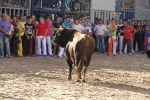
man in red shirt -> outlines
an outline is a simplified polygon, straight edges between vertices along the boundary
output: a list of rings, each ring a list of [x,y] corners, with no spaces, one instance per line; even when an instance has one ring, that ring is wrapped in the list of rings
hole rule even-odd
[[[37,49],[37,56],[39,56],[43,55],[45,58],[47,56],[46,47],[46,39],[47,29],[47,25],[44,21],[44,18],[42,17],[40,17],[40,22],[37,26],[36,35]],[[42,44],[42,51],[41,48],[41,42]]]
[[[125,21],[125,26],[123,30],[122,29],[122,33],[124,33],[123,45],[122,52],[124,51],[125,47],[126,43],[127,45],[127,47],[129,54],[133,54],[131,52],[131,43],[132,33],[134,29],[131,25],[130,27],[130,21]]]
[[[10,23],[12,24],[14,29],[13,34],[11,37],[10,50],[12,54],[16,55],[17,53],[17,43],[14,42],[15,38],[16,31],[17,23],[17,17],[15,16],[13,16],[13,22]]]

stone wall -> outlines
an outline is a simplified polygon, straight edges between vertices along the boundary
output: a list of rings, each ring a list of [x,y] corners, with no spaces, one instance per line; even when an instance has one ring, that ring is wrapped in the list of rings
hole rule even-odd
[[[150,20],[150,9],[135,9],[135,19],[139,20],[143,20],[147,19]]]
[[[148,19],[150,20],[150,9],[147,9],[147,7],[149,4],[149,0],[136,0],[135,5],[135,19],[139,20],[143,20]]]

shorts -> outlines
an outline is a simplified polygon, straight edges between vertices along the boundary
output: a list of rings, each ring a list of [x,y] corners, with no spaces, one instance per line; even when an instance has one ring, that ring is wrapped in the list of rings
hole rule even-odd
[[[133,45],[134,41],[134,37],[133,37],[129,40],[131,40],[131,45]]]

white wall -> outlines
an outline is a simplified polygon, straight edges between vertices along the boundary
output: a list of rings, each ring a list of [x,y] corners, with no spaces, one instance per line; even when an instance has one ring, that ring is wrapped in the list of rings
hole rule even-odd
[[[98,10],[102,10],[115,11],[116,0],[90,0],[92,1],[91,5],[91,9]]]
[[[147,9],[147,6],[149,6],[149,0],[136,0],[135,3],[135,19],[139,20],[143,20],[148,19],[150,20],[150,9]]]
[[[106,20],[110,19],[111,20],[115,11],[116,4],[116,0],[91,0],[91,15],[90,13],[91,17],[91,20],[94,21],[94,17],[96,17],[100,18],[104,20],[105,23],[106,21]]]

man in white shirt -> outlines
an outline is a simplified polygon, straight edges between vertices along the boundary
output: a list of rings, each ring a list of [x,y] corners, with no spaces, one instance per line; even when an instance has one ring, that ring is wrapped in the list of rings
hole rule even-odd
[[[83,33],[84,33],[83,27],[80,23],[79,25],[79,20],[77,19],[75,19],[75,24],[74,29],[75,29],[80,32]]]
[[[101,19],[99,19],[98,25],[95,26],[94,31],[96,38],[96,42],[97,52],[95,53],[100,52],[100,44],[101,42],[102,52],[105,53],[106,52],[105,48],[104,37],[106,33],[107,30],[105,25],[103,25],[103,20]]]
[[[84,29],[84,34],[91,35],[92,35],[92,32],[89,26],[88,27],[88,22],[86,20],[84,23],[83,31]]]

